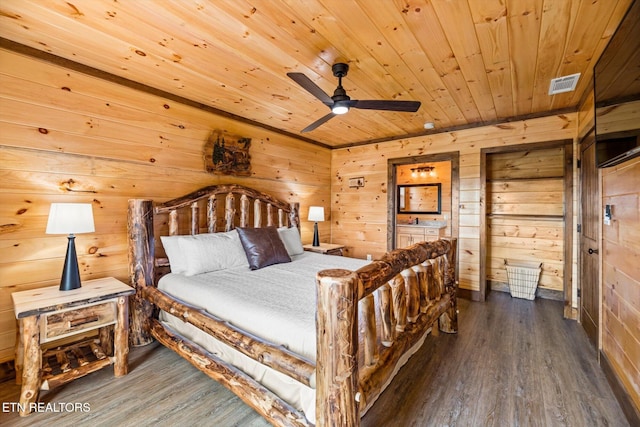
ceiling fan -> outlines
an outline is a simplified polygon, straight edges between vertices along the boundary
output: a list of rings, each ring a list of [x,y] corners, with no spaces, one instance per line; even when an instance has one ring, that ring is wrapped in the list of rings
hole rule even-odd
[[[347,113],[350,108],[391,111],[408,112],[416,112],[422,104],[418,101],[388,100],[351,100],[342,86],[342,78],[347,75],[349,68],[348,64],[344,63],[337,63],[332,66],[333,75],[338,78],[338,85],[332,97],[327,94],[310,79],[305,75],[301,73],[287,73],[288,78],[289,77],[331,109],[331,112],[311,124],[302,130],[301,133],[312,131],[335,116]]]

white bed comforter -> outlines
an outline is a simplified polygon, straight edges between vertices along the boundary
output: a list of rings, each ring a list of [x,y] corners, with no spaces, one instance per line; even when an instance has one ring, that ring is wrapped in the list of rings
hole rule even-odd
[[[159,281],[158,288],[190,304],[200,307],[246,331],[273,343],[279,344],[312,361],[316,359],[316,327],[315,323],[316,303],[316,272],[329,268],[342,268],[354,270],[366,264],[364,260],[306,252],[292,257],[292,262],[275,265],[252,271],[247,267],[239,267],[191,276],[172,274],[165,276]]]
[[[252,271],[247,267],[239,267],[187,277],[179,274],[168,274],[159,281],[158,288],[192,305],[198,306],[248,332],[276,344],[282,345],[311,361],[316,360],[316,273],[322,269],[339,268],[355,270],[369,262],[364,260],[306,252],[292,257],[292,262],[275,265]],[[308,387],[241,354],[194,327],[166,313],[162,313],[161,318],[170,327],[250,375],[304,413],[310,422],[315,423],[315,391]]]

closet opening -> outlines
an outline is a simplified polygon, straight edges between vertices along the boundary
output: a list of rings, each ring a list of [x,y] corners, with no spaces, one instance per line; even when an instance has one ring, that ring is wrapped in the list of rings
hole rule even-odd
[[[489,290],[510,292],[505,260],[531,264],[542,265],[535,297],[560,300],[564,301],[565,307],[571,307],[572,300],[573,190],[573,144],[571,140],[559,141],[503,147],[494,147],[481,150],[481,194],[482,198],[480,220],[480,266],[481,300],[485,300]]]

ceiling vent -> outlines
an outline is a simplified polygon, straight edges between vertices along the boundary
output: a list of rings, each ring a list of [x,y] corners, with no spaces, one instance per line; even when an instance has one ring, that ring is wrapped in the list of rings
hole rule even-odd
[[[549,95],[553,95],[566,92],[574,91],[576,87],[579,78],[581,73],[574,74],[557,78],[551,80],[549,91]]]

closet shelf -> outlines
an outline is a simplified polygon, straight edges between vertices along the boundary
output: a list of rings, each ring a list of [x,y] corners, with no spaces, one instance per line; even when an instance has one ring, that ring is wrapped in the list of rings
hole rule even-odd
[[[516,214],[487,214],[486,217],[489,218],[516,218],[520,219],[543,220],[545,219],[550,220],[563,220],[565,216],[561,215],[538,215]]]

